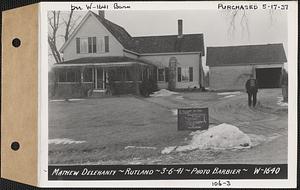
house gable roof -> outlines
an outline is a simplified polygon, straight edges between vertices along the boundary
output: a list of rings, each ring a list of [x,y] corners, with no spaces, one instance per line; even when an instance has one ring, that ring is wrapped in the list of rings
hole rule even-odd
[[[80,23],[66,43],[62,46],[61,51],[63,50],[75,35],[75,34],[83,23],[84,23],[88,16],[89,15],[93,15],[120,43],[125,49],[134,52],[138,54],[157,53],[161,53],[184,52],[201,52],[202,55],[204,55],[204,49],[203,34],[184,34],[182,38],[178,38],[177,35],[150,36],[140,37],[133,37],[122,27],[98,15],[91,11],[88,12],[88,13]]]
[[[131,42],[131,38],[132,38],[130,34],[122,27],[102,17],[98,15],[93,12],[91,12],[107,29],[123,46],[125,48],[127,48],[131,45],[129,45]]]
[[[206,64],[209,66],[217,66],[240,65],[259,64],[263,64],[282,63],[287,62],[285,51],[282,43],[278,44],[274,44],[254,45],[236,46],[216,47],[207,47],[207,59]]]
[[[203,34],[185,34],[180,38],[176,35],[153,36],[135,37],[134,36],[132,40],[133,42],[132,47],[129,49],[131,50],[138,53],[142,54],[153,53],[161,53],[182,52],[201,52],[203,56],[204,55],[204,51]]]

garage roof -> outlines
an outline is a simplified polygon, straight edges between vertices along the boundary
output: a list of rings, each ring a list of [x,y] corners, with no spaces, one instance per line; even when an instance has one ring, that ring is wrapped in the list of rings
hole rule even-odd
[[[278,44],[252,45],[236,46],[214,47],[207,47],[207,59],[206,64],[209,66],[219,66],[240,65],[263,64],[267,64],[282,63],[287,62],[287,60],[283,45],[282,43]]]

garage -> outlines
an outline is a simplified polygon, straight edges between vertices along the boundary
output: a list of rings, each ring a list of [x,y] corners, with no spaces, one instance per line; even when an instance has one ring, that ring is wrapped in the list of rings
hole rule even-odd
[[[280,86],[281,70],[283,69],[279,68],[257,68],[256,71],[256,78],[258,83],[258,87],[261,88],[279,88]]]
[[[276,88],[280,87],[280,81],[282,69],[287,61],[283,43],[276,44],[261,44],[251,45],[231,46],[209,47],[207,49],[207,58],[206,63],[209,67],[209,88],[212,90],[218,90],[222,91],[227,90],[244,90],[246,81],[253,75],[255,76],[258,82],[259,88]]]

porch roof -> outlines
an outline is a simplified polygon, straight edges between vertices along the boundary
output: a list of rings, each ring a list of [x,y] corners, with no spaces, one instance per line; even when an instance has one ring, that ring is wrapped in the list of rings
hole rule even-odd
[[[144,65],[149,65],[154,66],[154,65],[150,63],[143,60],[139,60],[127,57],[121,56],[107,56],[103,57],[85,57],[77,59],[70,60],[59,63],[54,64],[54,67],[61,67],[80,66],[97,66],[110,67],[127,66],[135,64]]]

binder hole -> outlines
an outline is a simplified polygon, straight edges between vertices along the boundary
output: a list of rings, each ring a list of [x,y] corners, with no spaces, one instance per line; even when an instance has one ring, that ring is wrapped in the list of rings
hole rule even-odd
[[[16,151],[20,148],[20,144],[17,142],[12,142],[11,147],[12,150]]]
[[[20,39],[16,38],[15,37],[12,41],[12,45],[17,48],[18,47],[22,44],[21,43]]]

